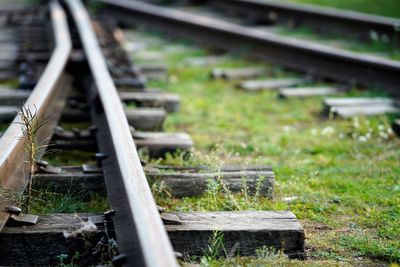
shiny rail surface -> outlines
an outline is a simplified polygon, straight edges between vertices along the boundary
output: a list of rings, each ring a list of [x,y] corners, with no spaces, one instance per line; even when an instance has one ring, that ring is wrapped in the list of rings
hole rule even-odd
[[[38,143],[44,144],[48,143],[61,113],[69,86],[70,80],[65,70],[68,61],[72,46],[67,22],[65,14],[61,6],[56,2],[51,2],[50,7],[51,18],[55,42],[55,46],[50,59],[43,73],[34,89],[24,105],[25,108],[37,113],[38,118],[49,118],[46,124],[40,130],[37,136]],[[26,156],[21,123],[21,118],[18,114],[0,139],[0,181],[2,190],[22,191],[26,184],[28,177],[28,171],[29,167],[26,161]],[[5,206],[15,204],[3,196],[0,199],[0,230],[3,228],[9,217],[9,213],[4,212]]]
[[[135,145],[131,136],[127,120],[119,97],[92,27],[89,15],[79,0],[65,0],[68,6],[76,24],[93,77],[108,126],[114,152],[112,156],[119,171],[119,176],[122,180],[124,192],[117,192],[121,197],[116,200],[110,198],[111,207],[115,210],[114,224],[120,253],[126,255],[126,266],[178,266],[177,262],[170,242],[159,214],[144,173]],[[122,204],[121,195],[125,195],[127,203]],[[108,195],[117,193],[111,192],[112,188],[107,185]],[[122,212],[127,212],[128,216],[121,218]],[[127,229],[126,225],[134,225],[133,229]],[[124,211],[120,209],[129,209]]]
[[[262,59],[294,69],[304,71],[314,76],[371,87],[375,87],[396,95],[400,95],[398,85],[400,81],[400,63],[395,61],[361,54],[314,43],[281,36],[212,18],[192,14],[185,12],[157,6],[137,1],[117,0],[96,0],[106,8],[109,14],[114,14],[117,20],[127,23],[141,23],[156,29],[193,39],[199,42],[210,44],[227,49],[233,49],[241,51]]]
[[[400,23],[400,19],[386,17],[366,14],[358,12],[337,9],[325,7],[319,7],[310,5],[284,2],[273,0],[211,0],[206,3],[216,7],[226,8],[233,11],[250,14],[263,21],[273,24],[289,24],[293,27],[297,27],[306,26],[321,31],[344,34],[353,38],[358,37],[367,40],[371,38],[371,34],[375,33],[381,36],[385,35],[387,39],[399,38]]]

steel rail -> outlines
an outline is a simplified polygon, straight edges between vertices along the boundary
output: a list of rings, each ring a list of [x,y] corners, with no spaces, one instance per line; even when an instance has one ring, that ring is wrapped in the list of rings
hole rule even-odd
[[[121,178],[124,192],[120,192],[119,202],[123,201],[121,195],[125,195],[127,203],[123,205],[127,208],[130,215],[126,218],[120,218],[114,221],[120,254],[125,254],[127,258],[125,264],[129,266],[178,266],[171,244],[164,227],[143,170],[135,145],[131,136],[128,123],[121,102],[92,27],[89,16],[80,0],[65,0],[68,6],[77,27],[95,84],[108,126],[111,140],[114,151],[113,155],[115,163],[119,170],[119,176],[114,179]],[[116,200],[110,198],[111,207],[115,210],[116,219],[124,212],[121,208],[121,204]],[[126,232],[125,224],[134,224],[133,228]],[[108,194],[114,194],[117,192],[110,192],[111,188],[107,185]],[[108,142],[103,139],[99,142]]]
[[[197,41],[210,44],[228,49],[236,49],[273,63],[277,63],[290,68],[308,72],[313,75],[345,82],[351,82],[361,85],[386,90],[393,94],[399,95],[400,73],[400,63],[395,61],[361,54],[282,36],[211,18],[136,1],[116,0],[95,0],[104,6],[109,14],[114,14],[117,20],[129,23],[143,23],[150,27],[177,35],[191,38]]]
[[[51,18],[55,43],[55,47],[47,65],[37,84],[27,100],[24,104],[24,108],[36,113],[37,119],[48,118],[47,122],[40,130],[36,136],[38,143],[43,144],[48,143],[58,120],[61,114],[70,80],[65,70],[68,61],[72,46],[67,22],[65,14],[61,6],[56,2],[52,2],[50,5]],[[0,139],[0,177],[1,193],[3,193],[7,190],[16,191],[21,191],[25,188],[27,180],[29,176],[29,166],[27,162],[24,144],[25,140],[23,135],[20,115],[17,115],[11,124]],[[0,230],[3,228],[9,217],[9,213],[4,212],[5,206],[16,203],[10,203],[10,199],[1,194],[0,201]]]
[[[285,24],[289,22],[296,26],[306,26],[318,30],[334,33],[344,34],[353,38],[358,37],[365,39],[370,39],[373,31],[381,36],[384,35],[390,39],[395,38],[400,39],[400,19],[386,17],[373,15],[352,11],[343,10],[326,7],[319,7],[312,5],[293,3],[279,2],[275,0],[211,0],[206,2],[213,6],[225,8],[243,13],[249,13],[272,23]]]

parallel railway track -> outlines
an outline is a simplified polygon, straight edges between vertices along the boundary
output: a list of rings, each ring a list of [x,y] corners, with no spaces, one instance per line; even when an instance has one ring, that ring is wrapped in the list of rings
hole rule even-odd
[[[272,25],[285,25],[292,28],[305,27],[311,28],[323,34],[341,34],[349,37],[353,39],[358,38],[366,41],[370,40],[372,35],[376,34],[381,37],[384,36],[389,40],[398,41],[399,35],[400,20],[399,19],[370,15],[352,11],[340,10],[332,8],[324,8],[311,5],[281,2],[270,0],[238,0],[230,1],[228,0],[216,1],[211,0],[206,4],[231,12],[237,13],[257,21]]]
[[[397,85],[399,81],[400,65],[397,61],[365,55],[292,38],[285,37],[213,18],[149,4],[137,1],[117,1],[99,0],[108,10],[116,15],[120,21],[127,23],[140,23],[159,30],[190,38],[199,42],[209,44],[227,49],[241,51],[272,63],[277,63],[289,68],[303,71],[314,77],[318,77],[370,87],[375,87],[395,95],[399,94]]]

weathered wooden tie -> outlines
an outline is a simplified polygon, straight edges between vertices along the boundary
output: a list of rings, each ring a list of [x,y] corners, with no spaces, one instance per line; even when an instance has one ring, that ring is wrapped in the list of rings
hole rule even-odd
[[[200,195],[205,192],[209,183],[209,180],[221,181],[233,192],[240,192],[246,188],[248,194],[252,195],[256,193],[260,195],[272,198],[275,178],[273,170],[244,170],[238,167],[237,170],[226,171],[222,170],[221,171],[191,172],[178,171],[170,172],[163,172],[151,170],[148,170],[146,174],[151,183],[158,183],[161,188],[175,197],[183,197]]]
[[[31,92],[30,90],[9,89],[4,88],[0,88],[0,105],[18,106],[22,106],[23,102],[28,98]]]
[[[193,146],[193,142],[189,135],[185,133],[150,132],[137,131],[132,126],[131,133],[137,147],[141,149],[145,149],[149,154],[152,157],[156,158],[165,156],[166,153],[174,153],[178,151],[182,152],[191,150]],[[79,149],[83,150],[96,151],[97,147],[95,134],[97,130],[94,126],[85,130],[73,129],[68,131],[58,127],[52,137],[52,148],[59,149]]]
[[[173,153],[178,151],[183,152],[191,150],[193,146],[193,142],[190,136],[186,133],[179,133],[157,132],[149,132],[131,131],[133,137],[136,145],[139,149],[144,149],[149,152],[149,156],[156,158],[165,156],[167,152],[168,153]]]
[[[114,80],[114,84],[118,87],[120,87],[126,89],[142,90],[146,87],[145,86],[146,81],[142,78],[117,78],[115,79]]]
[[[151,167],[145,167],[146,176],[151,184],[158,183],[163,192],[170,194],[175,197],[187,197],[200,195],[205,192],[210,179],[221,179],[232,192],[241,192],[246,185],[249,195],[258,194],[272,199],[275,175],[269,167],[262,166],[252,167],[239,167],[231,166],[227,168],[223,168],[217,172],[202,168],[191,167],[183,170],[178,167],[165,166]],[[82,167],[53,167],[42,169],[35,174],[35,189],[40,190],[45,189],[60,193],[73,192],[89,192],[105,193],[105,189],[102,172],[101,168],[96,166],[84,166]]]
[[[284,87],[295,86],[306,82],[306,79],[302,78],[284,78],[280,79],[276,79],[258,80],[254,80],[244,81],[238,84],[237,87],[246,91],[258,91],[270,89],[270,90],[277,89]]]
[[[15,227],[6,226],[0,234],[0,265],[5,266],[55,266],[60,264],[60,255],[64,254],[69,256],[64,260],[71,262],[71,257],[77,253],[80,255],[79,260],[75,259],[76,264],[89,266],[94,262],[100,258],[100,253],[94,253],[96,244],[100,241],[102,237],[106,237],[104,226],[105,221],[103,216],[97,216],[69,214],[50,214],[40,216],[37,224],[33,226]],[[111,229],[112,225],[108,225]]]
[[[126,108],[125,113],[128,120],[129,124],[139,130],[154,131],[162,129],[163,122],[166,116],[166,113],[164,109],[154,108],[142,108]],[[62,117],[62,121],[67,122],[86,122],[90,121],[90,114],[84,110],[76,109],[67,109],[63,111]],[[0,108],[0,121],[1,119],[1,110]],[[10,108],[9,112],[12,110]]]
[[[262,68],[251,67],[249,68],[216,68],[212,70],[211,77],[215,79],[219,79],[219,78],[228,80],[237,79],[254,78],[262,75],[265,74],[265,70]]]
[[[19,109],[15,106],[0,106],[0,122],[3,123],[8,123],[12,121],[17,114],[17,113]]]
[[[394,104],[394,103],[393,99],[389,98],[381,97],[350,97],[348,98],[326,98],[324,101],[324,105],[329,108],[329,107],[333,107],[354,106],[374,106],[389,105]]]
[[[162,213],[162,217],[169,218],[176,218],[177,220],[165,226],[175,250],[185,255],[196,256],[202,256],[208,250],[213,234],[220,233],[223,237],[223,246],[219,252],[224,257],[223,249],[230,255],[252,256],[256,255],[257,250],[266,247],[271,247],[277,250],[281,250],[291,258],[305,258],[304,241],[305,237],[303,229],[292,212],[288,211],[242,211],[240,212],[186,212]],[[110,222],[106,222],[103,215],[79,214],[49,214],[40,216],[37,225],[22,227],[5,227],[0,234],[0,265],[38,265],[59,264],[61,254],[72,255],[79,251],[82,261],[93,262],[93,257],[100,256],[92,253],[94,248],[99,241],[101,237],[105,237],[105,231],[104,224],[108,225],[108,234],[112,236],[112,229]]]
[[[394,106],[387,105],[384,105],[380,106],[376,106],[364,107],[360,106],[348,107],[334,107],[332,110],[333,114],[340,117],[345,118],[349,118],[357,116],[374,116],[389,113],[400,113],[400,109]]]
[[[337,94],[341,92],[337,87],[330,87],[326,86],[328,87],[309,87],[287,88],[283,88],[279,89],[278,94],[279,98],[304,98],[316,96],[323,96]]]
[[[154,131],[163,129],[163,124],[166,117],[166,113],[164,109],[154,108],[128,108],[124,110],[127,117],[128,123],[134,127],[139,130],[148,131]]]
[[[177,212],[172,214],[176,215],[182,224],[170,225],[165,226],[175,250],[184,253],[184,255],[202,256],[209,246],[212,235],[216,232],[221,233],[225,250],[231,255],[252,256],[256,255],[256,250],[264,248],[262,246],[271,247],[277,250],[281,250],[291,258],[305,258],[304,243],[305,236],[303,229],[292,212],[288,211],[243,211],[239,212],[189,212],[185,213]],[[219,252],[223,255],[222,251]]]
[[[331,113],[336,116],[344,118],[348,118],[356,116],[371,116],[383,114],[388,113],[399,113],[400,109],[397,102],[395,100],[388,98],[366,98],[360,97],[362,98],[328,98],[324,100],[324,113],[328,114]]]
[[[175,94],[167,93],[153,92],[149,90],[145,92],[120,92],[119,94],[122,101],[127,102],[132,102],[136,104],[141,107],[160,107],[164,108],[168,112],[175,112],[179,111],[180,103],[180,99],[179,95]]]
[[[160,64],[141,64],[137,66],[138,71],[142,73],[148,80],[155,80],[159,79],[162,80],[166,80],[168,77],[168,68],[166,65]]]

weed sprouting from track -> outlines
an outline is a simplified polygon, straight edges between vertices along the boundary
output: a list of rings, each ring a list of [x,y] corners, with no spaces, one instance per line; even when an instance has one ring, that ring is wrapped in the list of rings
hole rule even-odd
[[[32,187],[36,165],[36,161],[40,159],[43,155],[47,147],[48,146],[39,142],[37,136],[40,130],[48,121],[48,117],[39,117],[38,112],[36,107],[31,108],[23,106],[20,112],[18,113],[20,120],[18,123],[21,124],[25,151],[26,151],[27,161],[29,165],[28,174],[28,179],[26,188],[26,197],[24,201],[24,208],[26,212],[29,212],[32,192]]]

